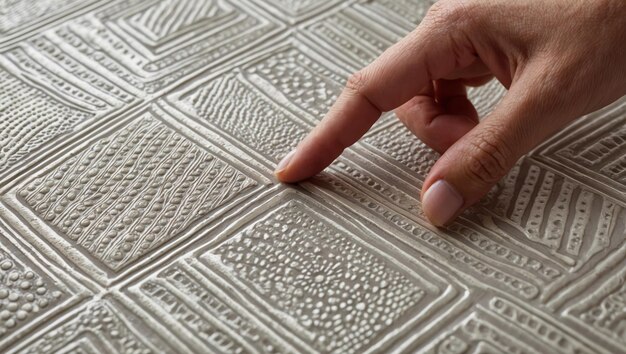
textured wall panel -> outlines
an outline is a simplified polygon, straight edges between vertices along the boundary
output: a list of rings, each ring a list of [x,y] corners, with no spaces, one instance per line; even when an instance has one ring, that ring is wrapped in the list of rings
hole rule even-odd
[[[361,139],[320,175],[298,185],[281,185],[271,176],[277,162],[315,126],[337,98],[349,74],[369,63],[418,24],[433,3],[427,0],[300,0],[148,0],[81,1],[63,0],[0,0],[0,351],[14,353],[350,353],[422,352],[601,353],[623,352],[626,345],[626,143],[626,102],[625,98],[570,125],[527,155],[478,203],[445,230],[431,226],[422,213],[418,190],[439,155],[416,138],[389,112]],[[468,91],[482,120],[507,92],[497,81]]]

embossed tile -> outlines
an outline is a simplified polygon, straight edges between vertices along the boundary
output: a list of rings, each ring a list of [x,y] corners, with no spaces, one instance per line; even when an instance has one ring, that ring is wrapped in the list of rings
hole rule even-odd
[[[381,52],[415,28],[434,1],[426,0],[147,0],[83,1],[65,0],[0,0],[0,351],[12,353],[351,353],[421,352],[606,353],[622,352],[625,345],[626,213],[625,98],[570,125],[526,156],[484,199],[444,230],[431,226],[422,213],[418,190],[439,155],[419,141],[389,112],[360,140],[320,175],[297,185],[279,185],[272,175],[276,164],[319,122],[340,93],[349,74],[374,60]],[[483,120],[507,92],[496,80],[467,92]]]
[[[529,353],[559,352],[564,353],[595,353],[598,349],[588,345],[582,340],[560,329],[558,325],[545,319],[544,315],[527,309],[522,305],[500,297],[494,297],[490,299],[481,301],[460,323],[441,334],[429,348],[427,352],[448,353],[485,352]],[[516,328],[515,335],[509,328]]]
[[[0,94],[3,98],[0,113],[0,126],[2,139],[0,143],[2,150],[0,154],[0,170],[4,170],[25,158],[41,145],[55,137],[71,130],[73,126],[93,117],[93,113],[83,111],[64,104],[44,91],[29,85],[5,70],[0,69],[0,79],[3,84],[0,88]],[[33,120],[33,115],[39,119]]]
[[[444,306],[454,308],[465,292],[455,280],[443,279],[435,268],[427,268],[421,263],[408,265],[401,251],[391,246],[373,247],[367,240],[377,243],[375,235],[363,229],[356,229],[339,215],[332,221],[328,220],[330,210],[305,196],[291,191],[280,194],[268,202],[272,207],[238,230],[226,233],[224,239],[196,252],[187,260],[194,268],[178,268],[166,272],[168,278],[182,280],[186,273],[197,274],[195,282],[218,284],[226,279],[231,285],[221,285],[227,289],[232,286],[238,288],[238,303],[242,303],[260,317],[280,322],[272,327],[279,328],[277,336],[304,349],[326,352],[359,352],[369,347],[383,348],[385,343],[397,341],[398,333],[419,333],[424,318],[432,318],[443,311]],[[198,294],[206,294],[208,285],[204,285]],[[288,326],[293,333],[289,335],[281,326]],[[190,294],[181,294],[180,299],[188,299]]]
[[[621,278],[623,275],[623,270],[608,280],[599,288],[578,298],[574,305],[565,310],[570,320],[584,332],[590,332],[601,337],[600,341],[605,341],[615,346],[615,348],[623,348],[626,342],[626,333],[624,329],[624,322],[622,314],[625,303],[626,287]]]
[[[419,24],[428,11],[431,5],[435,3],[435,0],[362,0],[360,8],[369,13],[372,19],[385,25],[392,29],[401,33],[409,31]]]
[[[76,302],[85,295],[84,290],[77,285],[74,281],[62,275],[57,274],[51,269],[42,268],[40,261],[28,254],[13,236],[11,232],[0,226],[0,348],[5,348],[16,341],[40,322],[44,321],[51,316]]]
[[[257,8],[244,1],[206,1],[200,2],[188,0],[175,1],[169,0],[144,1],[127,0],[117,2],[103,10],[93,12],[62,24],[45,32],[42,37],[55,43],[70,56],[141,92],[149,94],[157,92],[194,72],[207,68],[232,54],[242,50],[277,32],[282,27]]]
[[[626,99],[621,99],[609,106],[584,118],[577,122],[539,149],[534,156],[537,160],[544,162],[565,171],[574,178],[578,178],[626,203],[626,103]],[[580,173],[581,169],[585,173]]]
[[[104,353],[108,352],[131,353],[176,352],[167,345],[167,341],[148,332],[137,318],[133,318],[132,322],[127,317],[131,314],[122,315],[121,307],[116,306],[112,301],[108,300],[98,300],[91,302],[76,312],[66,315],[64,320],[53,324],[49,330],[35,337],[17,350],[17,353],[68,352],[83,353]]]
[[[83,253],[107,273],[117,274],[155,250],[164,248],[165,244],[174,239],[180,241],[182,234],[192,225],[215,218],[214,214],[234,199],[251,191],[258,183],[222,158],[205,150],[157,117],[162,113],[155,106],[126,125],[115,129],[113,133],[63,157],[58,165],[17,187],[15,202],[23,204],[26,210],[51,229],[41,228],[41,235],[63,250],[62,242],[66,242]]]
[[[224,244],[211,252],[235,275],[240,278],[269,300],[277,308],[291,317],[313,337],[312,346],[323,351],[356,351],[384,328],[392,324],[410,308],[416,306],[425,295],[423,290],[406,276],[394,270],[329,224],[310,214],[305,206],[292,202],[245,231],[238,237]],[[389,312],[386,305],[393,305]],[[336,254],[334,249],[342,251]]]
[[[282,109],[265,94],[254,87],[241,74],[229,73],[210,82],[196,90],[183,101],[184,106],[189,107],[193,110],[195,116],[217,132],[229,138],[251,150],[251,154],[260,154],[262,161],[268,161],[272,165],[288,152],[297,142],[305,136],[307,129],[311,126],[299,121],[293,115]]]
[[[127,103],[131,107],[133,99],[130,95],[117,88],[102,78],[77,68],[76,74],[56,73],[56,70],[65,70],[60,65],[65,64],[74,65],[69,58],[65,63],[55,62],[54,58],[32,55],[31,47],[14,49],[0,56],[0,79],[3,84],[0,88],[0,176],[14,166],[24,164],[47,150],[43,147],[52,147],[51,141],[64,137],[90,123],[94,124],[100,122],[102,117]],[[77,75],[90,80],[90,82],[77,83]]]
[[[88,5],[89,5],[97,2],[93,0],[89,1],[71,0],[48,0],[32,2],[33,1],[2,1],[0,15],[0,45],[12,39],[29,30],[33,30],[44,24],[48,23],[62,17],[68,18],[75,12]]]
[[[252,312],[248,311],[216,285],[200,271],[184,262],[180,262],[137,286],[131,290],[131,297],[144,308],[150,309],[158,319],[156,323],[165,322],[169,329],[179,334],[191,349],[198,351],[227,352],[243,352],[256,350],[263,353],[284,353],[297,351],[294,347],[281,340],[278,335],[269,328],[267,324],[255,318]]]
[[[337,0],[256,0],[258,4],[265,7],[270,11],[274,13],[280,19],[292,25],[298,22],[315,15],[323,11],[327,11],[338,4],[352,2],[352,0],[345,1]]]

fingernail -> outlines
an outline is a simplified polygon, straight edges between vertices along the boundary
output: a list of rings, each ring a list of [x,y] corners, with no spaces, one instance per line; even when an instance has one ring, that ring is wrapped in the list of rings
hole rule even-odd
[[[275,173],[277,173],[285,169],[286,168],[293,157],[296,151],[297,150],[293,150],[290,152],[279,162],[275,171]]]
[[[455,188],[445,180],[441,179],[432,184],[424,194],[422,202],[424,212],[430,221],[436,226],[445,226],[455,216],[464,203],[463,198]]]

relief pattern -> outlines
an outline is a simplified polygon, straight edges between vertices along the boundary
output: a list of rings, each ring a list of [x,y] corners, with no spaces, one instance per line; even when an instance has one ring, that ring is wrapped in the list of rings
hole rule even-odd
[[[624,98],[571,124],[527,155],[475,206],[446,228],[431,227],[420,209],[419,189],[439,155],[415,137],[391,112],[385,113],[366,135],[319,175],[298,185],[281,185],[271,176],[276,164],[321,120],[343,90],[347,77],[367,64],[418,25],[434,2],[429,0],[147,0],[85,1],[67,0],[0,0],[0,351],[11,353],[298,353],[424,352],[599,353],[622,352],[626,341],[626,109]],[[508,91],[496,80],[467,91],[481,119],[487,118]]]

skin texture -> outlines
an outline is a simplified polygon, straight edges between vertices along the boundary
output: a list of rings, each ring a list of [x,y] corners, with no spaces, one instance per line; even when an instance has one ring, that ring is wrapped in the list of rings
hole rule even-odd
[[[391,47],[372,63],[351,76],[339,98],[321,122],[298,146],[290,158],[278,165],[276,176],[282,182],[297,182],[317,174],[366,133],[383,112],[394,110],[402,122],[419,138],[441,155],[424,182],[421,194],[425,215],[437,226],[445,225],[478,200],[513,167],[519,158],[576,118],[606,106],[626,94],[626,0],[518,0],[440,0],[430,10],[420,25],[403,39]],[[466,86],[482,85],[495,76],[509,91],[491,114],[479,122],[476,111],[466,95]],[[442,215],[441,208],[451,197],[459,207]],[[428,189],[440,179],[447,185],[426,197]]]

